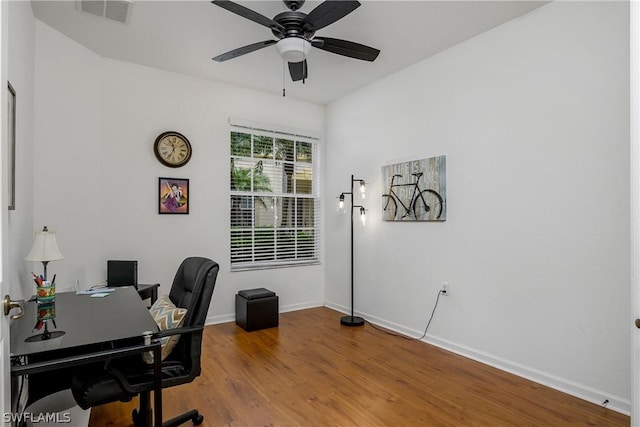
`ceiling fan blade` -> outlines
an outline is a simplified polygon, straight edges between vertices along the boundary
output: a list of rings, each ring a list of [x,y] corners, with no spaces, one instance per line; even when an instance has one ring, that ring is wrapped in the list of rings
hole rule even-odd
[[[278,42],[274,40],[267,40],[265,41],[259,42],[249,45],[235,49],[212,58],[215,61],[219,62],[223,62],[237,57],[246,54],[263,48]]]
[[[303,23],[304,27],[308,29],[317,30],[331,24],[344,17],[361,5],[358,1],[336,0],[326,0],[314,9],[304,18]]]
[[[380,50],[354,42],[339,39],[322,37],[316,37],[311,42],[313,46],[326,51],[337,54],[357,59],[368,61],[374,61],[380,52]]]
[[[290,61],[288,64],[291,77],[293,81],[305,80],[308,76],[308,70],[307,61],[306,60],[294,63]]]
[[[284,27],[271,19],[261,14],[229,0],[213,0],[212,3],[225,9],[231,12],[269,28],[276,30],[282,33],[284,32]]]

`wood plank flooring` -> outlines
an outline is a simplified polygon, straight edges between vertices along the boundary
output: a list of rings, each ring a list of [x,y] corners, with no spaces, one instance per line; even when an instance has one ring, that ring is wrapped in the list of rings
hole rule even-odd
[[[367,325],[353,329],[341,326],[338,319],[343,315],[326,307],[280,314],[280,327],[248,333],[233,323],[207,326],[204,333],[202,375],[192,383],[163,390],[163,412],[166,419],[192,408],[198,408],[205,417],[203,425],[210,426],[605,426],[630,426],[629,417],[424,343],[393,336]],[[131,426],[130,413],[137,402],[113,403],[92,409],[90,427]]]

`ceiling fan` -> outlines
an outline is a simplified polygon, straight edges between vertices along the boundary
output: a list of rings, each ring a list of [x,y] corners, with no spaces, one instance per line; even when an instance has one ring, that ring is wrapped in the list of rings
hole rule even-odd
[[[213,0],[212,3],[238,15],[271,29],[272,33],[279,40],[266,40],[238,48],[214,57],[213,61],[222,62],[266,47],[275,44],[280,55],[288,64],[290,74],[293,81],[305,80],[308,76],[307,55],[312,47],[352,58],[368,61],[374,61],[380,52],[380,50],[354,42],[339,39],[314,36],[316,31],[329,25],[346,16],[360,6],[359,1],[335,0],[327,0],[316,7],[308,15],[298,10],[305,1],[301,0],[283,0],[285,4],[290,10],[280,13],[271,19],[261,14],[229,0]]]

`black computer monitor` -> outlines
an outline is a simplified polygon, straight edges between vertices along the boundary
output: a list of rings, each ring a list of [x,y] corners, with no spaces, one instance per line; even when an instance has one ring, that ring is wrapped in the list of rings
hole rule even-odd
[[[109,287],[126,286],[133,286],[137,288],[138,283],[137,280],[137,261],[127,260],[107,260],[107,284]]]

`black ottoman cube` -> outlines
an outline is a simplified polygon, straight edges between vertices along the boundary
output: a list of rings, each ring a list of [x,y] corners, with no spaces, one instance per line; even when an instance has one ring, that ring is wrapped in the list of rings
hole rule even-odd
[[[278,326],[279,320],[279,311],[278,296],[273,292],[264,288],[259,288],[239,291],[235,298],[236,318],[236,323],[247,331],[251,331],[269,328]]]

